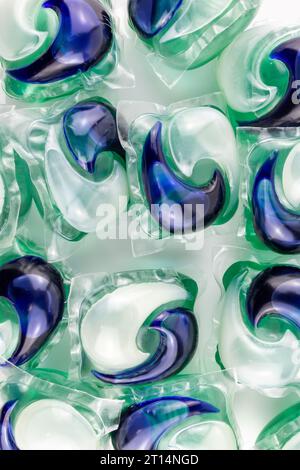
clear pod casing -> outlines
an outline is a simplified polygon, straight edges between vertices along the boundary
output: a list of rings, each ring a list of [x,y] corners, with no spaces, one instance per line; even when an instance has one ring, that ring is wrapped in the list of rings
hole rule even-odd
[[[28,102],[42,102],[76,93],[81,89],[92,90],[104,83],[113,88],[125,86],[132,86],[134,82],[132,75],[123,67],[120,57],[120,39],[118,31],[118,26],[115,21],[116,16],[110,0],[52,0],[45,2],[41,0],[24,0],[21,6],[17,0],[1,2],[0,13],[1,20],[0,25],[0,55],[2,66],[4,70],[4,90],[11,97],[24,100]]]
[[[130,213],[136,220],[136,225],[130,233],[133,243],[134,253],[139,240],[152,240],[154,245],[170,238],[188,241],[189,237],[198,236],[203,238],[203,228],[224,224],[233,216],[238,204],[239,166],[234,129],[227,114],[226,104],[219,93],[173,104],[167,108],[151,103],[135,103],[121,102],[118,109],[121,119],[119,126],[121,141],[127,155],[127,168],[130,191]]]
[[[234,420],[228,408],[228,400],[225,394],[225,390],[218,382],[217,377],[199,377],[195,376],[182,376],[175,381],[171,379],[154,385],[140,387],[132,391],[125,397],[119,428],[111,435],[111,448],[118,450],[165,450],[170,451],[199,450],[238,450],[238,438],[236,433]]]
[[[127,387],[161,380],[179,373],[190,363],[198,344],[198,323],[193,309],[198,290],[197,284],[191,278],[170,270],[144,270],[117,273],[110,275],[106,274],[84,275],[73,279],[68,303],[69,317],[69,329],[71,337],[71,356],[70,377],[74,380],[86,380],[99,386],[116,385]]]
[[[173,1],[165,0],[128,0],[128,13],[130,25],[144,45],[149,49],[148,60],[158,77],[167,85],[171,87],[175,85],[185,70],[192,69],[199,67],[210,61],[220,54],[240,32],[244,30],[254,17],[260,4],[260,0],[218,0],[213,2],[194,0],[177,0]]]
[[[98,398],[94,396],[89,392],[76,390],[74,384],[66,382],[66,377],[60,372],[49,370],[35,370],[35,377],[14,367],[1,369],[0,404],[1,408],[0,421],[0,450],[97,450],[105,448],[108,434],[117,427],[122,403],[121,401]]]
[[[52,261],[59,261],[70,256],[86,236],[97,232],[103,208],[109,207],[111,216],[118,219],[121,210],[126,212],[128,200],[128,186],[126,172],[125,153],[119,142],[116,120],[116,111],[112,104],[104,99],[84,94],[63,102],[54,108],[20,108],[12,112],[11,117],[14,123],[12,134],[15,153],[28,169],[32,186],[33,202],[29,220],[17,234],[17,240],[24,251],[37,251]],[[32,224],[40,223],[44,229],[38,232],[32,230]]]

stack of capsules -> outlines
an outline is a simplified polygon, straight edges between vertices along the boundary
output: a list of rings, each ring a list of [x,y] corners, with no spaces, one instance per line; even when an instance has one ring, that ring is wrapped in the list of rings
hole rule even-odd
[[[0,49],[3,97],[0,117],[0,450],[100,450],[235,450],[247,447],[236,418],[235,397],[241,390],[254,390],[273,401],[293,394],[294,401],[265,426],[251,446],[257,449],[300,449],[300,189],[300,67],[300,27],[250,26],[262,0],[113,0],[2,0],[0,4]],[[199,68],[217,58],[217,92],[182,100],[166,106],[156,103],[118,99],[135,87],[135,77],[125,57],[136,48],[149,66],[149,79],[175,90],[179,80],[194,81]],[[250,414],[256,419],[255,405]]]

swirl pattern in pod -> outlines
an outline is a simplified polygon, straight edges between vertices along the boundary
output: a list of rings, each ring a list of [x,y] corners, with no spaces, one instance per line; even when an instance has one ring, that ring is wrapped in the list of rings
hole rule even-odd
[[[151,219],[150,230],[145,226],[144,231],[157,238],[156,231],[161,238],[170,235],[181,235],[198,231],[213,224],[221,225],[231,218],[236,209],[238,201],[239,166],[234,132],[229,121],[222,111],[209,106],[197,106],[177,111],[166,117],[143,115],[132,124],[129,138],[136,156],[134,181],[131,177],[131,187],[132,201],[144,205],[146,216]]]
[[[228,282],[224,298],[220,323],[218,349],[219,357],[223,367],[228,370],[229,374],[234,374],[238,381],[246,385],[268,392],[293,387],[299,380],[300,370],[298,356],[299,352],[300,304],[299,288],[300,276],[300,270],[297,266],[283,265],[277,265],[259,270],[259,266],[249,264],[239,269],[234,265],[227,273]]]
[[[52,266],[40,258],[32,256],[25,256],[8,262],[0,268],[0,292],[2,308],[2,316],[0,325],[1,355],[11,363],[18,366],[25,364],[41,350],[55,331],[62,320],[65,298],[63,280],[59,272]]]
[[[99,438],[95,430],[82,411],[71,404],[62,400],[42,397],[33,399],[25,396],[20,396],[18,399],[9,401],[2,407],[0,419],[0,449],[8,451],[15,450],[95,450],[99,449]]]
[[[1,26],[3,26],[0,36],[0,53],[6,69],[5,86],[7,94],[29,100],[43,100],[75,91],[82,86],[80,75],[92,72],[99,76],[107,74],[112,69],[115,60],[114,45],[114,35],[110,15],[99,0],[24,0],[20,9],[18,1],[14,0],[8,2],[1,2],[0,15],[3,19]],[[9,23],[4,24],[7,18]]]
[[[240,125],[250,125],[254,127],[275,127],[298,126],[300,119],[300,111],[297,87],[300,77],[299,64],[300,42],[299,28],[289,28],[275,29],[266,25],[256,27],[243,32],[224,52],[220,58],[218,71],[219,83],[228,103]]]
[[[88,361],[88,377],[92,375],[103,382],[113,384],[138,384],[160,380],[177,374],[190,363],[198,344],[198,325],[193,310],[198,288],[193,280],[182,275],[166,274],[161,277],[159,272],[147,271],[117,273],[105,279],[102,285],[98,285],[91,298],[87,295],[85,299],[81,299],[81,308],[79,314],[79,333],[82,351],[86,360],[81,360],[85,365]],[[76,283],[72,287],[70,297],[70,310],[77,294]]]
[[[210,449],[237,450],[237,444],[233,430],[220,409],[209,402],[187,396],[174,395],[150,399],[131,405],[122,412],[119,429],[112,436],[113,447],[118,450],[197,450]]]
[[[59,211],[63,219],[76,233],[83,234],[95,232],[99,221],[97,214],[100,204],[111,208],[112,217],[114,217],[113,211],[119,211],[120,199],[124,199],[126,211],[128,196],[128,189],[125,164],[125,155],[118,138],[115,109],[110,103],[96,98],[83,101],[68,109],[64,114],[59,124],[50,128],[45,151],[44,171],[48,189],[53,202],[52,212]],[[73,230],[66,230],[65,238],[73,236],[67,234]]]
[[[271,249],[280,253],[287,254],[300,253],[300,216],[298,208],[298,204],[299,192],[297,188],[297,159],[299,156],[299,144],[295,144],[285,157],[283,165],[280,165],[280,158],[283,152],[279,150],[274,150],[261,165],[257,174],[255,177],[252,192],[252,205],[253,221],[255,230],[260,239]],[[281,192],[279,192],[278,184],[278,180],[281,181]]]
[[[249,0],[245,1],[235,0],[217,0],[213,2],[192,0],[129,0],[128,5],[128,11],[131,26],[143,42],[158,55],[168,60],[169,64],[179,69],[193,68],[198,67],[211,60],[219,54],[233,39],[240,32],[250,23],[260,4],[260,0]]]

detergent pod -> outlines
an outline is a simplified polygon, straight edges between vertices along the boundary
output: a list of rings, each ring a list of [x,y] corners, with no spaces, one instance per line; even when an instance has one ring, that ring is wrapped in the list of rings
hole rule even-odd
[[[72,383],[68,383],[65,376],[57,371],[47,370],[36,370],[34,376],[17,368],[1,368],[0,373],[1,380],[0,387],[0,450],[98,450],[107,447],[105,442],[110,432],[117,428],[122,404],[121,401],[98,398],[85,391],[78,391]]]
[[[82,89],[94,89],[104,82],[109,86],[131,86],[132,76],[120,65],[120,52],[118,44],[118,33],[113,19],[114,13],[109,0],[23,0],[21,6],[18,0],[3,0],[0,7],[0,55],[4,73],[4,87],[7,94],[12,97],[32,102],[43,101],[68,95]]]
[[[281,28],[273,24],[256,26],[244,32],[223,52],[219,62],[218,75],[219,83],[229,105],[237,120],[241,126],[248,125],[255,127],[279,127],[298,126],[300,114],[299,99],[299,71],[298,62],[300,47],[300,33],[299,26]]]
[[[66,326],[66,318],[64,313],[67,288],[67,283],[58,269],[44,259],[31,255],[21,256],[15,253],[8,253],[0,258],[0,300],[1,308],[0,331],[0,355],[11,364],[28,368],[34,367],[47,357],[51,349],[61,338]],[[5,366],[1,360],[0,369]]]
[[[228,268],[223,277],[223,284],[221,300],[219,304],[219,313],[215,319],[216,328],[214,353],[216,362],[219,368],[225,371],[224,373],[236,382],[257,390],[271,397],[279,397],[284,395],[290,390],[296,389],[299,382],[300,372],[300,331],[299,298],[300,267],[295,260],[272,259],[263,263],[258,261],[253,252],[241,253],[241,260]],[[216,263],[222,262],[220,257]]]
[[[120,113],[127,124],[125,135],[120,131],[122,143],[127,153],[127,167],[130,189],[132,212],[136,212],[137,230],[131,234],[133,240],[139,236],[156,240],[171,238],[187,239],[191,234],[199,233],[203,235],[203,229],[213,225],[222,225],[232,217],[238,205],[239,167],[234,129],[226,113],[226,107],[220,94],[216,94],[175,104],[167,108],[156,105],[124,102],[120,104]]]
[[[244,163],[243,192],[244,208],[244,219],[242,223],[241,232],[254,247],[261,250],[263,254],[270,250],[281,254],[290,255],[300,253],[300,194],[298,185],[300,144],[300,128],[273,128],[269,129],[245,128],[238,129],[238,136]]]
[[[125,164],[125,153],[120,144],[117,131],[115,108],[106,100],[96,97],[87,97],[83,99],[78,98],[75,102],[70,100],[55,108],[54,114],[46,109],[31,109],[25,108],[16,110],[13,117],[15,125],[14,130],[14,147],[16,153],[28,167],[31,180],[34,188],[33,197],[35,203],[32,212],[32,220],[38,219],[38,222],[28,223],[18,235],[18,242],[27,250],[35,249],[45,253],[50,260],[55,261],[67,258],[87,234],[96,233],[101,216],[101,210],[108,207],[111,217],[118,217],[120,210],[127,212],[128,188]],[[32,224],[38,223],[45,228],[36,233],[32,229]]]
[[[72,362],[70,376],[73,380],[85,379],[96,383],[100,386],[109,385],[133,385],[160,380],[177,374],[189,364],[195,352],[198,342],[198,330],[197,321],[193,310],[198,290],[196,283],[190,278],[169,270],[146,270],[117,273],[111,275],[105,274],[83,275],[72,280],[68,305],[69,313],[69,327],[71,339]]]
[[[179,450],[237,450],[238,446],[237,438],[232,417],[228,411],[228,402],[221,385],[211,383],[195,376],[182,376],[181,378],[160,383],[156,385],[142,387],[134,391],[126,397],[118,429],[111,435],[111,447],[116,450],[166,450],[170,451]]]
[[[210,61],[222,52],[239,33],[245,29],[254,16],[260,4],[260,0],[218,0],[213,2],[202,0],[128,0],[129,23],[141,40],[150,49],[148,60],[160,78],[168,85],[172,85],[184,70],[198,67]]]
[[[257,439],[255,448],[259,450],[300,450],[300,405],[297,404],[285,410],[273,419],[262,431]]]

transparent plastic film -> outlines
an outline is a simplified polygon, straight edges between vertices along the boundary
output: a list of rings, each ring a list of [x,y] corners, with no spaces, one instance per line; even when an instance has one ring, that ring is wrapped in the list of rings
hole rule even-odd
[[[121,211],[127,211],[128,195],[128,187],[126,173],[125,153],[119,141],[116,120],[116,111],[113,105],[105,99],[94,95],[80,94],[75,99],[65,101],[55,108],[25,108],[16,110],[13,115],[14,122],[13,145],[18,156],[28,169],[34,202],[29,221],[18,234],[19,243],[27,250],[35,249],[46,255],[52,262],[68,258],[82,244],[87,236],[101,231],[100,222],[105,208],[110,210],[110,218],[105,224],[116,223]],[[31,230],[32,224],[37,218],[44,229],[38,233]]]
[[[75,380],[83,379],[102,387],[112,385],[125,387],[158,381],[179,373],[189,365],[196,351],[198,344],[198,324],[194,309],[198,288],[196,282],[189,277],[171,270],[162,269],[124,272],[111,274],[103,273],[79,276],[72,280],[68,304],[69,316],[69,329],[71,340],[71,356],[70,377]]]
[[[33,253],[25,255],[16,249],[9,251],[0,257],[1,297],[0,354],[10,363],[26,369],[31,369],[42,363],[48,356],[51,350],[62,339],[67,323],[67,314],[65,307],[69,286],[68,275],[62,265],[55,266]]]
[[[129,211],[133,219],[130,233],[133,243],[133,252],[138,255],[147,254],[148,250],[158,251],[164,248],[168,239],[178,239],[187,246],[198,236],[198,245],[201,250],[203,243],[203,229],[215,225],[222,225],[232,217],[237,207],[238,202],[239,168],[234,129],[226,112],[226,106],[220,94],[216,93],[191,100],[176,103],[167,108],[151,103],[121,102],[117,111],[120,117],[119,130],[121,141],[127,155],[127,169],[130,191],[130,206]]]
[[[162,1],[128,0],[129,23],[149,52],[147,58],[156,75],[169,87],[173,87],[187,70],[202,66],[216,57],[227,47],[238,34],[246,28],[253,18],[260,4],[260,0],[237,1],[233,0],[218,0],[213,2],[196,0],[188,0]]]
[[[118,430],[111,434],[111,448],[117,450],[163,450],[172,451],[195,450],[238,450],[238,430],[234,419],[229,410],[229,404],[230,400],[226,388],[222,383],[219,376],[217,374],[206,376],[183,376],[175,381],[171,380],[133,389],[128,394],[124,396],[125,400]]]
[[[244,208],[244,212],[240,228],[240,235],[245,236],[255,249],[261,250],[261,257],[267,256],[268,251],[287,256],[298,256],[300,249],[299,200],[299,187],[298,189],[300,136],[298,127],[291,128],[273,128],[269,129],[255,128],[238,128],[238,135],[239,146],[243,164],[242,199]]]
[[[221,248],[215,259],[215,275],[220,287],[220,296],[219,305],[215,316],[213,336],[208,345],[208,355],[204,358],[206,365],[206,370],[216,369],[221,370],[233,380],[238,383],[259,391],[270,397],[281,397],[292,391],[299,391],[299,376],[300,372],[299,353],[299,327],[298,294],[297,284],[299,277],[299,263],[294,259],[288,259],[270,254],[269,258],[263,261],[258,252],[246,246],[234,247],[227,247]],[[237,256],[237,261],[232,264],[232,255]]]
[[[97,450],[106,448],[106,436],[117,427],[122,403],[121,401],[98,398],[88,392],[77,390],[72,383],[68,383],[64,375],[53,370],[37,369],[34,376],[15,367],[5,367],[0,369],[1,382],[0,391],[1,416],[0,423],[0,450]]]
[[[282,26],[278,23],[271,23],[261,24],[249,29],[236,38],[224,52],[219,59],[218,74],[219,84],[236,119],[241,126],[263,127],[267,128],[274,127],[293,127],[299,125],[299,70],[297,65],[300,43],[299,29],[298,25],[292,26]]]

